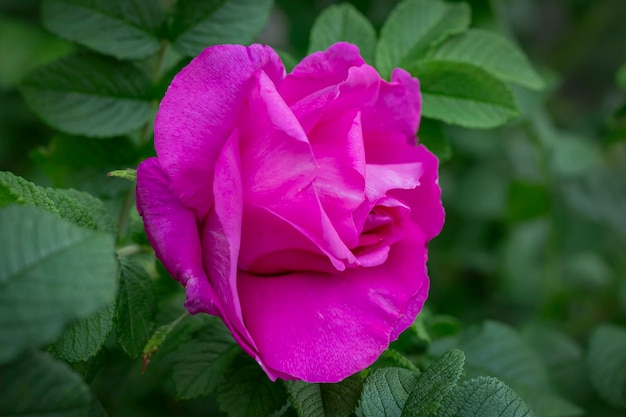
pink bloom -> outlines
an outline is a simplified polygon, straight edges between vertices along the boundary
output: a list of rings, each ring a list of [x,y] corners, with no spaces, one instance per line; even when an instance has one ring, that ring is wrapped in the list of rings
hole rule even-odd
[[[370,365],[414,320],[423,305],[429,288],[426,266],[428,241],[440,232],[444,217],[437,177],[438,161],[424,146],[415,146],[421,103],[418,81],[400,68],[394,71],[389,82],[382,80],[374,68],[364,63],[355,45],[340,43],[307,57],[287,75],[277,54],[267,46],[220,45],[207,48],[176,76],[161,103],[155,126],[155,146],[158,157],[146,160],[138,167],[137,202],[151,244],[169,272],[186,287],[188,311],[219,316],[244,350],[258,361],[270,378],[299,379],[311,382],[336,382]]]

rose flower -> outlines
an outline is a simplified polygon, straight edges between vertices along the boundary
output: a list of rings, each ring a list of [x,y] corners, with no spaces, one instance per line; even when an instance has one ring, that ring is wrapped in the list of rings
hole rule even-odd
[[[202,312],[220,317],[241,347],[261,365],[270,378],[297,379],[312,382],[336,382],[370,365],[415,319],[427,296],[429,285],[426,266],[428,241],[440,232],[444,216],[438,183],[438,160],[422,145],[415,146],[421,106],[419,82],[402,69],[395,69],[389,83],[361,58],[355,45],[339,42],[327,50],[309,55],[287,75],[277,54],[268,46],[219,45],[207,48],[175,77],[160,105],[155,124],[155,145],[157,156],[140,163],[137,174],[137,205],[150,241],[167,270],[186,287],[186,308],[193,314]]]

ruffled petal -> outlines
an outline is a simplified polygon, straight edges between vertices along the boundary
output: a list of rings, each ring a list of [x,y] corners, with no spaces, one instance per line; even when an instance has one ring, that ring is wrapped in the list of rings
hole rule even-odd
[[[261,69],[273,82],[280,83],[285,71],[277,55],[270,47],[259,45],[244,46],[236,45],[218,45],[207,48],[175,77],[160,105],[155,122],[155,146],[162,168],[169,178],[173,192],[187,206],[196,210],[202,218],[212,206],[212,187],[214,166],[224,144],[237,124],[240,109],[245,101],[248,82],[253,73]]]
[[[194,314],[201,311],[214,315],[219,314],[219,300],[209,282],[204,270],[201,244],[194,211],[182,205],[176,196],[171,192],[169,181],[156,158],[150,158],[140,164],[137,171],[137,208],[144,221],[147,236],[155,251],[156,255],[163,263],[166,269],[180,282],[186,287],[187,297],[186,307]]]
[[[404,240],[392,246],[387,262],[378,267],[347,270],[341,274],[297,273],[282,276],[262,277],[239,272],[239,290],[246,325],[257,346],[258,361],[267,369],[309,382],[337,382],[373,363],[402,329],[410,325],[427,296],[428,282],[424,264],[426,255],[423,237],[418,229],[412,227]]]

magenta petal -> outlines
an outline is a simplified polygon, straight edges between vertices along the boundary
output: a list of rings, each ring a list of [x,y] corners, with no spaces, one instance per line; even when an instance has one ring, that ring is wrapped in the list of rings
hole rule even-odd
[[[270,47],[259,45],[244,46],[236,45],[218,45],[207,48],[175,77],[160,105],[155,124],[155,147],[161,165],[171,182],[172,189],[185,205],[195,209],[202,218],[212,205],[211,185],[213,181],[213,169],[222,147],[237,124],[239,111],[245,100],[248,82],[253,73],[261,69],[275,82],[279,83],[284,74],[284,69],[277,55]]]
[[[368,164],[366,170],[366,195],[370,201],[376,201],[385,195],[389,190],[396,189],[412,189],[418,186],[423,172],[423,164],[420,162],[410,162],[412,163],[390,164],[381,165],[375,164]]]
[[[194,211],[182,205],[170,189],[169,181],[156,158],[150,158],[141,163],[137,170],[137,208],[144,221],[147,236],[157,256],[172,275],[186,287],[187,297],[186,307],[193,313],[204,312],[215,315],[219,313],[219,303],[204,271],[201,245]]]
[[[347,270],[340,274],[296,273],[283,276],[265,277],[254,276],[243,272],[239,274],[239,288],[245,322],[258,350],[258,360],[266,367],[308,382],[337,382],[373,363],[402,329],[410,325],[427,296],[428,280],[424,264],[426,255],[423,237],[418,230],[411,228],[406,239],[392,246],[387,262],[378,267]]]

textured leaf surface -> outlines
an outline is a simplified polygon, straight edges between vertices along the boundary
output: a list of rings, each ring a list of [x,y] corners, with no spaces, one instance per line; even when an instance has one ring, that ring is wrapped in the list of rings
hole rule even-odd
[[[462,32],[468,28],[471,19],[469,6],[464,3],[449,3],[437,0],[407,0],[400,3],[391,13],[382,27],[376,53],[376,67],[383,76],[387,77],[395,67],[408,67],[424,56],[429,47],[442,41],[448,36]]]
[[[400,417],[404,406],[410,393],[417,381],[418,373],[406,369],[389,367],[377,369],[370,373],[365,380],[360,402],[361,410],[363,417]]]
[[[218,401],[221,409],[231,417],[265,417],[282,408],[288,399],[282,383],[278,382],[271,382],[255,361],[247,355],[241,352],[233,361],[228,372],[226,373],[224,381],[218,386]]]
[[[74,362],[85,361],[96,355],[104,344],[113,327],[114,305],[111,304],[94,316],[81,320],[70,327],[56,340],[52,346],[53,351],[55,355],[69,362]]]
[[[374,28],[370,22],[353,6],[347,3],[337,5],[332,5],[327,8],[319,15],[312,28],[309,49],[309,53],[324,50],[336,42],[343,41],[349,42],[358,46],[362,57],[371,65],[374,61],[374,57],[376,45],[376,33]]]
[[[427,59],[460,62],[468,63],[480,67],[503,81],[517,84],[532,89],[540,89],[544,87],[544,83],[521,50],[507,39],[495,33],[480,29],[471,29],[463,34],[450,38],[428,53]]]
[[[113,302],[116,293],[118,264],[115,256],[113,236],[81,228],[62,219],[53,214],[30,207],[12,205],[0,209],[0,229],[2,233],[0,257],[0,353],[0,362],[9,359],[25,348],[39,347],[60,335],[66,325],[78,319],[89,317]]]
[[[463,352],[455,349],[446,353],[422,373],[418,377],[414,387],[410,392],[402,412],[402,417],[428,417],[433,416],[438,409],[442,399],[454,389],[463,371],[464,362],[465,358]]]
[[[363,381],[360,375],[356,374],[338,383],[332,384],[312,384],[301,381],[286,381],[288,392],[292,406],[296,409],[299,417],[348,417],[356,409],[363,387]]]
[[[141,354],[146,343],[153,332],[155,325],[154,321],[157,309],[155,296],[152,281],[146,270],[139,265],[125,258],[121,258],[120,289],[117,301],[117,310],[115,319],[118,343],[130,357],[137,357]]]
[[[606,401],[610,404],[621,409],[626,409],[626,329],[610,325],[601,325],[591,336],[587,362],[589,369],[591,381],[598,394]]]
[[[210,324],[199,330],[194,338],[181,345],[175,354],[175,362],[173,370],[174,383],[178,397],[184,399],[192,398],[209,394],[215,390],[238,351],[237,346],[226,327],[217,319],[213,318]]]
[[[87,386],[78,375],[71,370],[66,364],[56,361],[49,355],[38,352],[32,352],[11,363],[0,366],[0,416],[11,416],[48,417],[56,416],[73,417],[90,417],[95,402]]]
[[[22,83],[22,92],[28,104],[41,118],[52,126],[67,133],[97,137],[105,137],[125,134],[139,127],[147,121],[151,113],[151,105],[149,95],[150,81],[144,73],[131,64],[95,55],[75,55],[60,60],[34,71]]]
[[[467,63],[443,61],[430,61],[417,64],[409,68],[410,73],[420,79],[423,102],[423,115],[435,119],[449,123],[471,128],[492,128],[502,125],[518,115],[518,110],[512,94],[505,84],[479,67]]]
[[[446,398],[441,407],[437,417],[534,417],[534,415],[521,398],[510,388],[500,381],[495,378],[489,377],[480,377],[463,382]]]
[[[165,11],[161,6],[161,2],[150,0],[43,0],[41,12],[44,26],[51,31],[64,38],[88,47],[102,53],[114,56],[121,59],[138,59],[146,57],[157,52],[160,47],[160,43],[157,32],[165,20]]]
[[[176,5],[172,27],[172,34],[175,38],[173,45],[178,52],[190,56],[194,56],[210,45],[231,43],[236,44],[249,44],[266,23],[273,4],[272,0],[211,0],[207,1],[185,0],[179,0]]]

